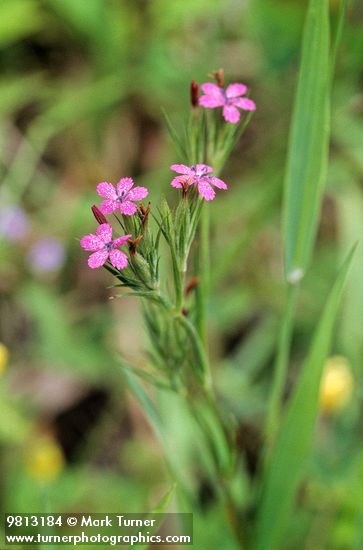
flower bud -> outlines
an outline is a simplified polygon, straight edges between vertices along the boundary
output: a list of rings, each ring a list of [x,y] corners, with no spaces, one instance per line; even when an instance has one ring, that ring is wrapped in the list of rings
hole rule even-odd
[[[333,356],[326,361],[320,387],[320,408],[321,412],[327,415],[333,415],[340,412],[348,403],[352,395],[353,389],[353,378],[350,365],[347,359],[341,356]]]
[[[136,251],[132,253],[130,249],[130,255],[129,264],[137,278],[142,284],[149,289],[154,287],[150,270],[150,266],[143,256]]]
[[[188,295],[199,285],[200,281],[199,277],[195,276],[191,278],[185,289],[185,293],[186,297]]]
[[[225,69],[221,68],[216,71],[212,72],[209,76],[215,80],[216,80],[218,86],[223,88],[225,80],[224,74],[224,70]]]
[[[190,94],[191,104],[193,108],[196,108],[198,106],[199,92],[199,88],[197,83],[193,80],[192,79],[190,86]]]
[[[150,212],[151,210],[151,203],[149,202],[147,207],[142,203],[140,203],[140,204],[137,211],[139,217],[143,228],[145,230]]]
[[[100,211],[96,205],[92,205],[91,209],[95,218],[100,225],[103,224],[107,223],[107,220],[103,213]]]
[[[129,246],[130,254],[135,255],[137,247],[143,237],[143,235],[140,235],[134,239],[129,238],[127,242],[128,242]]]

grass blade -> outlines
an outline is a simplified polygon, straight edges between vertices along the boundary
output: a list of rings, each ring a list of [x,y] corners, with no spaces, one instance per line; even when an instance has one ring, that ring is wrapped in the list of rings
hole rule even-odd
[[[342,267],[330,293],[317,328],[296,389],[292,396],[288,405],[274,453],[266,472],[257,521],[256,540],[256,550],[272,550],[281,548],[282,541],[287,523],[294,504],[294,499],[303,468],[309,453],[313,438],[315,424],[318,412],[319,398],[319,386],[324,363],[330,348],[334,324],[339,305],[344,283],[355,251],[354,247]]]
[[[308,263],[314,242],[319,215],[328,157],[329,128],[330,80],[329,45],[329,0],[310,0],[304,30],[300,71],[289,141],[285,181],[284,214],[285,270],[288,281],[295,282],[303,276]]]
[[[156,534],[164,518],[163,515],[165,514],[174,495],[176,487],[175,483],[167,492],[160,500],[152,510],[151,514],[161,514],[155,523],[152,529],[145,527],[141,530],[141,534]],[[150,547],[149,543],[140,545],[140,550],[146,550]],[[134,544],[131,544],[128,548],[128,550],[134,550]]]
[[[346,13],[348,5],[348,0],[342,0],[339,8],[337,26],[336,28],[334,42],[332,50],[331,75],[333,79],[333,77],[336,64],[337,55],[341,41]]]

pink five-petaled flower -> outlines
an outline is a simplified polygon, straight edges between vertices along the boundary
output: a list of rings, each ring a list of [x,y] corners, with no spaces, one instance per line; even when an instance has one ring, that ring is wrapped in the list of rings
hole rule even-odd
[[[104,214],[110,214],[117,210],[121,211],[121,214],[130,216],[134,215],[137,210],[137,206],[132,202],[141,200],[147,196],[148,192],[147,188],[139,186],[135,187],[132,178],[127,177],[121,179],[116,186],[116,189],[111,183],[105,182],[99,183],[97,186],[97,191],[100,196],[107,198],[99,206],[99,210]]]
[[[95,252],[88,257],[88,264],[90,268],[94,269],[104,265],[108,258],[113,266],[118,269],[124,269],[128,264],[128,259],[125,253],[116,249],[125,244],[132,235],[125,235],[114,240],[112,240],[112,228],[108,223],[99,225],[95,234],[88,234],[81,239],[80,244],[85,250]]]
[[[177,164],[170,166],[170,169],[182,175],[177,176],[172,180],[171,185],[176,188],[181,188],[185,189],[186,186],[196,185],[199,193],[205,200],[209,201],[215,199],[215,192],[212,186],[225,190],[229,187],[220,179],[214,176],[207,175],[213,172],[213,168],[204,164],[197,164],[190,167],[182,164]]]
[[[214,108],[223,107],[223,117],[227,122],[238,123],[240,119],[240,113],[237,108],[248,111],[252,111],[256,109],[255,103],[250,99],[246,97],[241,97],[247,92],[247,88],[244,84],[238,83],[229,84],[225,90],[216,84],[212,83],[203,83],[201,88],[205,95],[201,96],[199,99],[199,104],[204,107],[213,109]]]

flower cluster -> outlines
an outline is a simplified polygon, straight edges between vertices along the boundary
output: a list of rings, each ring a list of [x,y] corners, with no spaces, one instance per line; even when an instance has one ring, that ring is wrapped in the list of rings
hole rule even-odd
[[[97,185],[97,191],[100,196],[106,199],[98,207],[94,205],[92,209],[96,219],[100,224],[95,234],[88,234],[81,239],[80,244],[85,250],[94,252],[88,257],[88,266],[93,269],[104,265],[108,260],[117,269],[122,270],[128,266],[128,258],[126,254],[117,249],[129,242],[131,253],[135,247],[135,242],[139,243],[140,236],[133,240],[131,233],[112,240],[112,229],[104,215],[118,212],[125,216],[131,216],[138,213],[143,228],[145,228],[148,215],[150,211],[150,204],[147,208],[141,203],[139,207],[135,203],[148,196],[148,188],[140,186],[134,187],[134,181],[129,177],[124,177],[115,186],[108,182],[102,182]],[[213,200],[216,196],[213,187],[226,190],[228,185],[220,179],[211,175],[213,167],[203,164],[197,164],[189,167],[183,164],[175,164],[169,168],[179,174],[170,183],[175,188],[182,188],[185,195],[191,186],[196,187],[200,195],[207,201]]]
[[[93,252],[89,257],[88,264],[91,268],[97,268],[109,262],[114,268],[121,270],[128,266],[142,239],[141,247],[145,248],[146,257],[150,258],[146,249],[155,241],[143,238],[146,230],[148,217],[150,212],[150,205],[136,204],[148,196],[148,188],[136,185],[131,177],[124,177],[115,185],[105,181],[97,184],[97,194],[104,199],[97,208],[96,204],[91,208],[99,225],[96,233],[83,236],[80,243],[85,250]],[[178,174],[169,182],[172,187],[182,190],[183,200],[188,195],[188,199],[181,208],[188,208],[187,204],[192,205],[188,215],[185,219],[193,220],[194,225],[189,229],[189,234],[194,236],[198,221],[194,215],[199,212],[200,202],[196,201],[197,194],[206,201],[214,200],[216,193],[215,189],[227,190],[227,184],[222,180],[213,174],[214,168],[197,160],[213,159],[212,163],[220,169],[240,134],[232,126],[226,134],[223,130],[217,138],[207,131],[201,133],[198,116],[193,118],[196,125],[194,135],[196,141],[192,145],[186,144],[184,156],[194,160],[194,164],[171,164],[170,169]],[[201,88],[204,95],[199,97],[199,86],[194,80],[190,85],[191,106],[196,109],[200,106],[209,109],[221,108],[224,119],[229,123],[236,124],[240,121],[240,111],[254,111],[257,105],[246,96],[247,87],[240,83],[231,83],[224,89],[224,74],[222,69],[212,74],[217,83],[202,83]],[[112,239],[112,229],[104,215],[121,214],[123,218],[122,226],[128,234]],[[129,244],[130,258],[118,248],[126,244]],[[131,219],[137,213],[139,220],[136,224]],[[161,231],[165,235],[162,225],[166,220],[160,222]],[[174,229],[180,233],[181,228],[179,226]],[[182,219],[179,215],[178,219],[180,224]],[[183,231],[180,238],[183,242]]]
[[[98,206],[91,206],[96,219],[100,224],[95,234],[89,234],[85,236],[80,240],[80,244],[85,250],[94,252],[88,257],[88,264],[90,268],[94,269],[104,265],[109,260],[112,265],[117,269],[121,270],[127,267],[128,263],[128,256],[122,251],[117,249],[125,244],[132,238],[131,234],[124,235],[112,240],[112,229],[104,215],[119,212],[125,216],[133,216],[137,211],[136,201],[140,201],[148,195],[147,188],[139,186],[134,187],[134,181],[129,177],[121,178],[116,186],[108,182],[102,182],[97,185],[97,191],[100,196],[106,199]]]

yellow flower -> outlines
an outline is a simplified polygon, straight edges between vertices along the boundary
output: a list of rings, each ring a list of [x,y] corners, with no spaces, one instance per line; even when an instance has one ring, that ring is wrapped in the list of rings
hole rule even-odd
[[[8,349],[5,345],[0,342],[0,376],[5,371],[9,358],[9,353]]]
[[[54,480],[60,474],[64,467],[65,462],[62,450],[53,438],[47,436],[34,441],[31,446],[27,448],[26,465],[26,470],[29,476],[39,481],[48,482]]]
[[[353,388],[353,378],[350,365],[347,359],[342,356],[333,356],[327,360],[325,366],[320,388],[320,409],[324,414],[331,415],[338,413],[346,406],[352,396]]]

